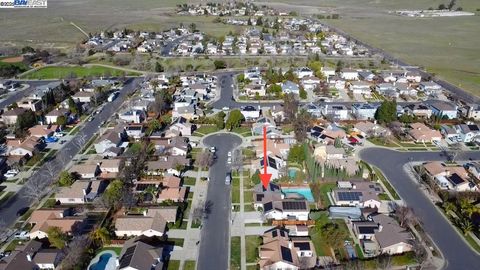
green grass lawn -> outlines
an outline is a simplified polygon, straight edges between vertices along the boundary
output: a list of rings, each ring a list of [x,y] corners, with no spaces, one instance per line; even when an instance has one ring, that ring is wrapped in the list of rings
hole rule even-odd
[[[385,186],[393,197],[393,199],[398,200],[400,199],[400,197],[383,174],[378,168],[374,167],[373,166],[373,170],[374,170],[376,175],[378,178]]]
[[[184,268],[182,269],[187,270],[195,270],[196,262],[191,260],[188,260],[184,262]]]
[[[251,133],[251,129],[247,127],[237,127],[239,128],[235,128],[231,131],[233,132],[246,137],[253,135]]]
[[[240,203],[240,182],[239,177],[233,177],[232,180],[232,203]]]
[[[250,204],[244,204],[244,211],[246,212],[250,212],[255,211],[255,209],[252,203],[248,203]]]
[[[382,193],[378,195],[379,199],[381,200],[385,200],[389,201],[391,200],[389,196],[385,193]]]
[[[0,200],[0,205],[1,205],[5,202],[16,193],[12,191],[10,191],[6,193]]]
[[[249,263],[253,263],[257,261],[258,255],[258,248],[262,243],[262,239],[258,236],[247,236],[245,237],[246,245],[246,262]]]
[[[180,261],[178,260],[169,260],[167,270],[179,270],[180,266]]]
[[[245,204],[249,203],[253,203],[253,191],[248,190],[244,190],[244,202]]]
[[[28,79],[59,79],[66,78],[73,75],[76,77],[89,77],[87,76],[98,77],[107,75],[116,76],[120,76],[125,73],[120,70],[116,69],[98,66],[90,67],[86,67],[76,66],[72,67],[68,66],[67,67],[59,66],[48,66],[50,67],[45,67],[27,74],[21,78]],[[140,75],[137,73],[127,72],[126,75]]]
[[[107,246],[102,248],[97,252],[97,254],[103,251],[108,250],[113,251],[118,255],[120,255],[122,248],[123,247],[115,247],[111,246]]]
[[[190,177],[184,177],[184,180],[183,178],[184,185],[193,185],[191,186],[195,185],[196,181],[196,178]]]
[[[201,136],[209,134],[220,130],[214,125],[203,125],[197,129],[194,133],[193,135],[196,136]]]
[[[167,242],[168,241],[169,242],[173,242],[175,246],[183,247],[184,241],[184,239],[182,238],[168,238]]]
[[[337,186],[336,183],[321,183],[320,186],[320,200],[322,204],[323,207],[325,208],[331,205],[330,201],[328,197],[328,193]]]
[[[231,237],[230,259],[230,270],[236,270],[240,269],[241,261],[241,243],[240,245],[241,240],[239,236],[234,236],[236,237]]]

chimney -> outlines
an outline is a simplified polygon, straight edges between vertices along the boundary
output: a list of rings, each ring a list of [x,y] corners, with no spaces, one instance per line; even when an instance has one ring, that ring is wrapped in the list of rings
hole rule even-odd
[[[288,242],[288,248],[291,249],[293,248],[293,244],[291,240]]]
[[[378,231],[381,232],[383,228],[383,226],[379,223],[377,223],[378,227]]]
[[[147,216],[147,211],[149,210],[145,209],[142,211],[143,216]]]
[[[445,170],[446,176],[450,176],[451,173],[450,170],[447,169]]]
[[[32,260],[32,256],[29,252],[26,256],[27,259],[30,263]]]
[[[84,196],[88,195],[87,194],[87,191],[84,187],[82,190]]]

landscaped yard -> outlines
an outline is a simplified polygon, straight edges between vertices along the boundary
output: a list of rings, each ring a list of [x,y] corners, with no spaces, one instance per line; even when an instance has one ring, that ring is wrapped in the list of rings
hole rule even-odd
[[[218,128],[216,125],[202,125],[196,130],[195,131],[193,135],[196,136],[203,136],[220,130]]]
[[[328,212],[319,212],[316,219],[315,226],[309,229],[309,234],[313,242],[318,256],[331,256],[331,247],[334,246],[336,253],[343,257],[346,257],[346,252],[343,246],[345,240],[351,240],[349,232],[347,226],[343,220],[328,220]],[[327,227],[334,228],[333,230],[326,232]]]
[[[315,183],[310,186],[316,202],[320,201],[322,205],[323,208],[326,208],[331,205],[328,195],[329,192],[336,187],[336,183],[328,182],[325,182],[321,183]],[[318,186],[318,187],[315,186],[319,185]]]
[[[168,242],[174,242],[172,243],[176,246],[183,247],[184,241],[184,239],[182,238],[168,238]]]
[[[258,236],[246,236],[245,240],[246,242],[246,262],[248,263],[252,263],[257,261],[258,255],[258,248],[262,243],[262,239]]]
[[[240,242],[241,240],[239,236],[234,236],[236,237],[231,237],[230,259],[230,270],[236,270],[240,269],[241,261],[241,246]]]
[[[244,203],[252,203],[253,201],[253,191],[249,190],[244,190]]]
[[[240,182],[239,177],[233,177],[232,180],[232,194],[231,192],[232,199],[232,203],[240,203]]]
[[[379,180],[383,183],[395,200],[399,200],[400,198],[396,191],[395,190],[390,184],[383,174],[378,168],[374,167],[373,168],[373,169],[375,173]]]
[[[247,212],[251,212],[256,211],[252,203],[247,203],[249,204],[244,204],[244,211]]]
[[[239,128],[235,128],[231,131],[235,133],[236,133],[245,137],[251,136],[252,135],[251,133],[251,129],[247,127],[237,127]]]
[[[67,66],[66,67],[60,66],[48,66],[50,67],[45,67],[27,74],[21,78],[30,79],[60,79],[70,77],[86,77],[90,76],[94,77],[98,77],[107,75],[114,76],[120,76],[126,72],[117,69],[104,67],[100,66],[88,67],[75,66],[71,67]],[[139,75],[139,73],[127,72],[126,75]]]
[[[189,177],[184,177],[184,185],[193,185],[191,186],[195,185],[196,179],[197,178]]]
[[[180,261],[178,260],[169,260],[167,270],[179,270],[180,265]]]
[[[184,262],[184,268],[182,269],[187,270],[195,270],[196,262],[191,260],[188,260]]]

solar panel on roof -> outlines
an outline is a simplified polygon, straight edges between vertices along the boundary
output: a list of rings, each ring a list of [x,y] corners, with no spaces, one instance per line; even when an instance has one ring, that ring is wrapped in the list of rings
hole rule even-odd
[[[273,207],[272,202],[267,202],[269,203],[264,204],[264,211],[269,211],[273,209]]]
[[[299,210],[306,209],[306,205],[305,202],[301,201],[283,201],[282,204],[283,209],[286,210]]]
[[[294,242],[294,247],[299,248],[301,250],[310,250],[310,244],[307,242]]]
[[[339,192],[337,193],[339,200],[344,201],[358,201],[362,195],[362,192]]]
[[[291,250],[283,246],[281,246],[281,252],[283,260],[290,262],[293,262],[291,251]]]
[[[458,174],[454,173],[455,174],[452,174],[449,178],[450,181],[456,185],[457,185],[464,182],[464,181]]]
[[[119,269],[125,268],[125,267],[129,266],[135,250],[136,248],[136,244],[135,246],[129,247],[124,254],[120,259],[119,264]]]

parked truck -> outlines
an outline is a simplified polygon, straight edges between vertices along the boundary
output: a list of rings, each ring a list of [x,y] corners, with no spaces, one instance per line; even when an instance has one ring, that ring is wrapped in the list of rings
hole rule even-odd
[[[113,102],[111,101],[115,100],[119,93],[120,92],[116,91],[112,93],[108,96],[107,101],[109,102]]]

